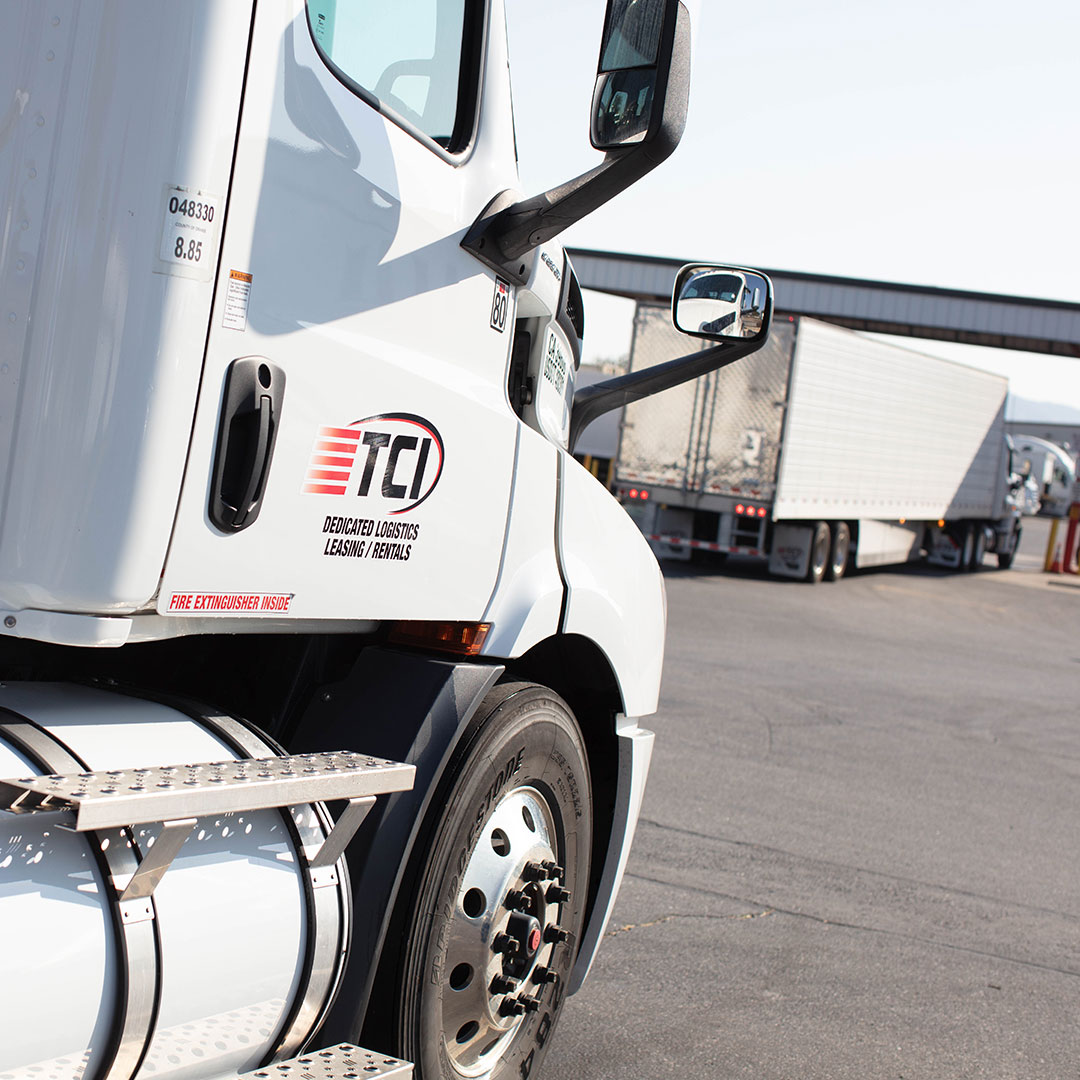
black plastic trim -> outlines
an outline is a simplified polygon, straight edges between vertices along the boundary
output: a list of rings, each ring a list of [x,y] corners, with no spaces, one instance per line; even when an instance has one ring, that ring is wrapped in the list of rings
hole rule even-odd
[[[600,415],[724,367],[761,349],[767,342],[773,307],[772,290],[770,285],[762,330],[755,338],[742,340],[725,340],[707,349],[578,389],[573,400],[568,446],[569,452],[573,453],[576,442],[585,428]]]
[[[636,182],[671,155],[683,135],[688,105],[690,74],[690,18],[681,0],[668,0],[669,10],[659,53],[656,96],[663,94],[663,104],[652,121],[645,140],[625,148],[608,151],[603,162],[585,174],[534,197],[514,202],[505,194],[491,201],[466,234],[461,246],[486,265],[520,286],[527,281],[529,264],[525,256]]]
[[[353,899],[353,928],[350,958],[336,1003],[323,1025],[321,1039],[324,1043],[355,1039],[363,1023],[386,934],[413,846],[440,780],[462,734],[484,696],[505,671],[501,664],[457,663],[378,647],[364,650],[346,679],[317,689],[288,749],[294,753],[347,748],[416,765],[414,789],[378,799],[347,851]]]

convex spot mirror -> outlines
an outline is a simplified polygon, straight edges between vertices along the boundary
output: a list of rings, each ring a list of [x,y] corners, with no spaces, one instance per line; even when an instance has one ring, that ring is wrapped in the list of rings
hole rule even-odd
[[[650,141],[658,133],[664,113],[679,0],[609,0],[592,105],[591,141],[596,150],[615,150]]]
[[[682,268],[677,277],[673,293],[672,312],[674,324],[678,330],[689,335],[714,340],[736,339],[754,340],[767,334],[771,312],[771,281],[759,272],[736,268],[706,265],[690,265]]]

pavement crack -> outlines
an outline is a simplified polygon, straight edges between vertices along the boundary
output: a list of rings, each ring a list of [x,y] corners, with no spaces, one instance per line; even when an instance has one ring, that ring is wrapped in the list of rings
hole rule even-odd
[[[784,856],[801,863],[832,867],[861,875],[937,891],[948,894],[1000,905],[1012,909],[1034,912],[1074,921],[1080,921],[1080,915],[1069,912],[985,894],[952,886],[833,860],[800,854],[784,849],[750,841],[714,835],[641,817],[638,825],[725,845]]]
[[[774,905],[768,906],[762,905],[751,899],[736,896],[705,887],[682,884],[627,871],[625,877],[665,887],[723,899],[752,908],[759,908],[764,912],[808,921],[821,925],[887,937],[946,950],[977,956],[1027,968],[1040,970],[1080,979],[1080,971],[1006,955],[992,951],[929,938],[896,930],[858,924]],[[733,917],[713,916],[720,919]]]
[[[764,918],[774,914],[774,909],[768,908],[759,910],[726,915],[722,915],[714,913],[671,913],[646,922],[628,924],[608,930],[606,936],[611,937],[624,933],[653,927],[676,920],[738,921]]]

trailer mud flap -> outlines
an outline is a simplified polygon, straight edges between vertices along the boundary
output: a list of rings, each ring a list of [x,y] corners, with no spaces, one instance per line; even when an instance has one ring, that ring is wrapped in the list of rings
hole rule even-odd
[[[813,531],[809,525],[778,524],[775,528],[769,559],[769,570],[771,574],[801,579],[805,578],[808,572],[810,554],[813,538]]]

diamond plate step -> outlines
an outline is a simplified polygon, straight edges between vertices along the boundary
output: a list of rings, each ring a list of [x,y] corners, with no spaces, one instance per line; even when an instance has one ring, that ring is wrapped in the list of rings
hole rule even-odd
[[[381,1080],[412,1080],[413,1068],[410,1063],[386,1057],[350,1044],[344,1043],[328,1049],[304,1054],[289,1060],[243,1074],[237,1080],[365,1080],[369,1077]]]
[[[77,831],[100,830],[221,813],[242,812],[327,800],[354,800],[412,788],[415,767],[348,751],[220,762],[0,780],[0,809],[19,814],[48,811],[74,811]]]

